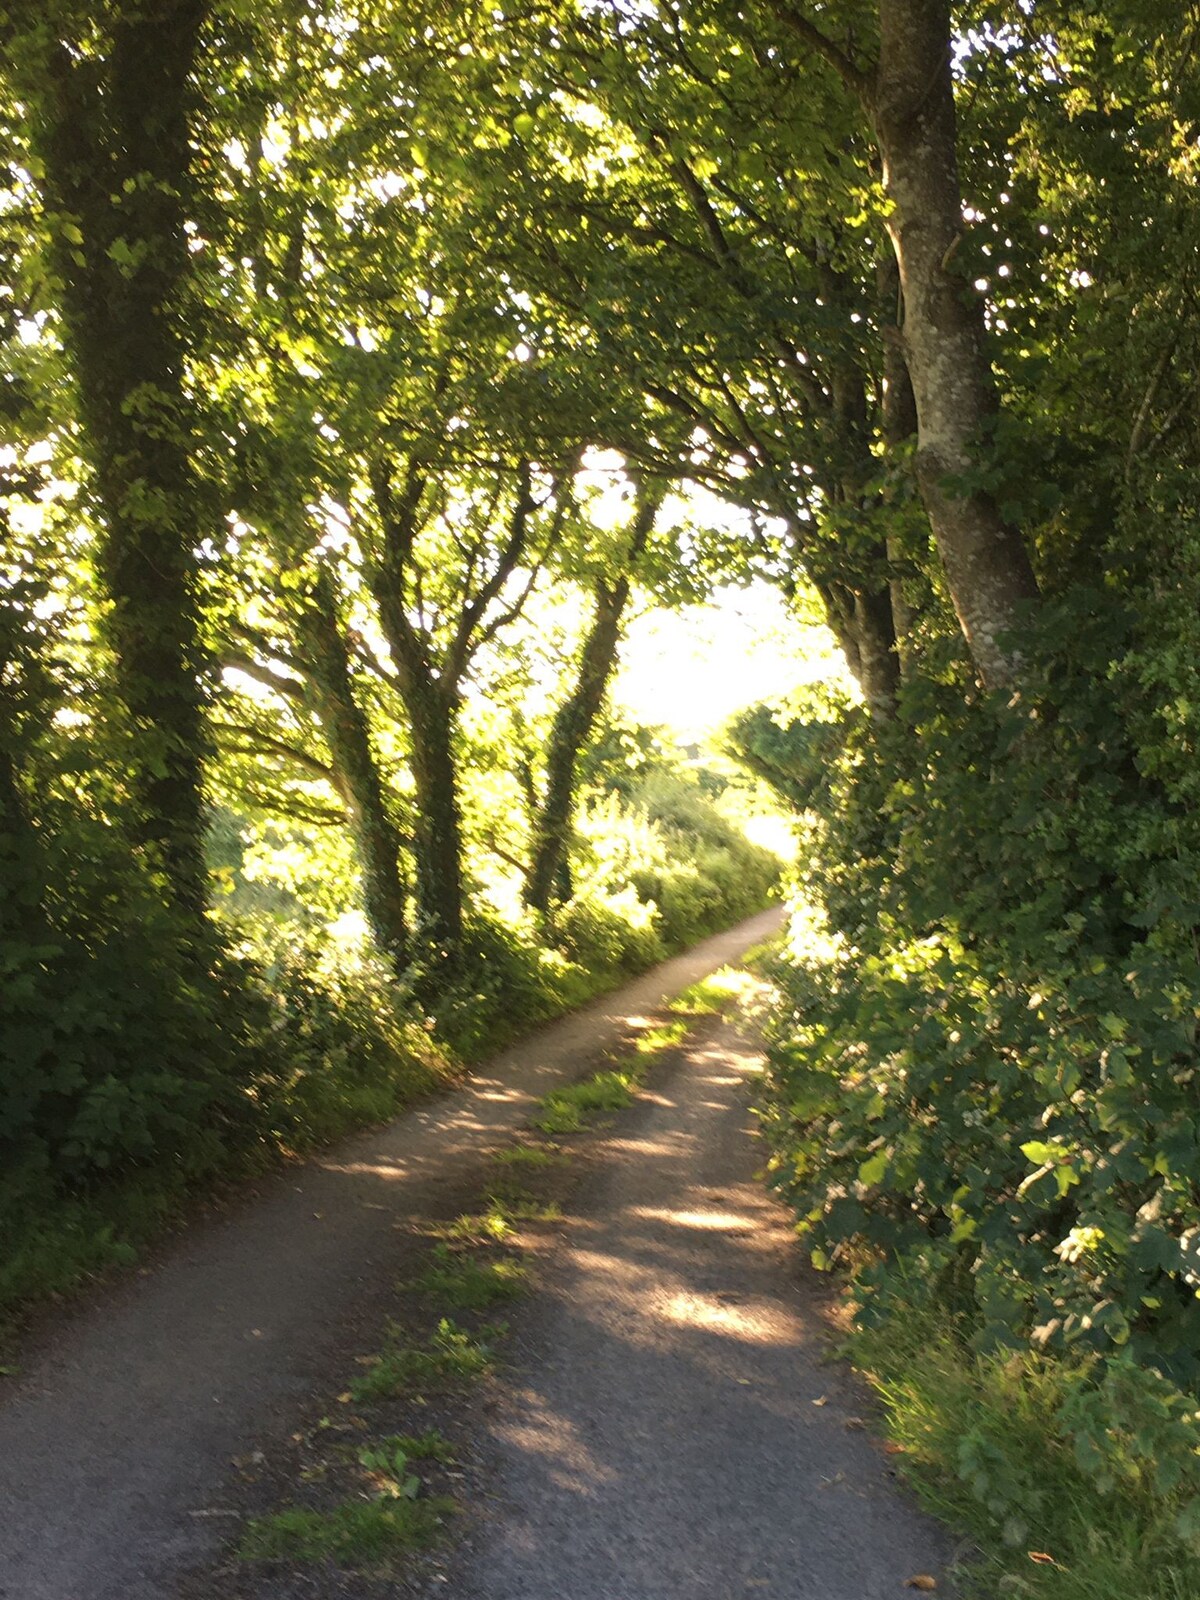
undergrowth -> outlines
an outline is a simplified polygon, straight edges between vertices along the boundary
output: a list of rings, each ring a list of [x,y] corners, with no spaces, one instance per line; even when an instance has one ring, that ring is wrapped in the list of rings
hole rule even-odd
[[[851,1340],[851,1355],[870,1374],[886,1405],[889,1437],[900,1447],[903,1470],[928,1508],[972,1536],[973,1548],[959,1575],[962,1592],[972,1600],[1129,1600],[1194,1600],[1200,1579],[1195,1540],[1200,1472],[1194,1454],[1194,1432],[1169,1384],[1126,1362],[1099,1376],[1093,1361],[1062,1361],[1032,1353],[989,1356],[976,1355],[930,1311],[917,1311],[908,1295],[872,1328],[859,1331]]]
[[[810,808],[801,897],[788,952],[772,968],[777,993],[762,1106],[773,1184],[792,1205],[814,1265],[848,1275],[860,1338],[900,1428],[921,1428],[912,1452],[947,1509],[978,1536],[982,1591],[1097,1600],[1161,1600],[1200,1592],[1200,1125],[1197,1118],[1200,834],[1190,793],[1141,715],[1117,616],[1101,631],[1083,601],[1049,606],[1045,637],[1030,635],[1023,695],[986,697],[967,691],[954,660],[931,657],[905,687],[897,728],[872,731],[855,711],[800,723],[785,759]]]

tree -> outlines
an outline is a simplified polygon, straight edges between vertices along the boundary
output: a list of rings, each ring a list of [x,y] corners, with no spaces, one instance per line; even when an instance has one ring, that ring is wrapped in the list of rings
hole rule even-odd
[[[881,160],[883,190],[889,203],[888,226],[899,267],[904,309],[904,354],[913,385],[918,429],[917,468],[922,493],[959,621],[981,678],[998,688],[1015,681],[1019,664],[1010,638],[1037,596],[1037,584],[1020,531],[1008,522],[985,489],[972,486],[981,450],[1000,410],[985,348],[983,307],[953,265],[964,235],[963,203],[959,179],[950,0],[878,0],[878,57],[864,62],[849,45],[820,30],[799,5],[786,0],[775,8],[810,54],[832,68],[870,117]]]
[[[647,484],[635,478],[635,508],[625,537],[618,549],[608,552],[610,573],[598,572],[592,581],[592,616],[580,646],[573,685],[555,713],[549,736],[542,793],[534,816],[531,861],[525,894],[528,905],[545,914],[553,897],[568,898],[570,879],[568,853],[580,758],[602,709],[616,663],[623,621],[638,568],[652,534],[667,485],[660,483]]]
[[[632,28],[603,11],[549,33],[539,57],[547,88],[527,142],[546,146],[534,171],[542,225],[529,240],[522,260],[523,284],[592,330],[629,385],[639,387],[672,418],[686,442],[675,459],[660,441],[632,445],[657,470],[682,469],[757,516],[762,532],[756,561],[786,586],[814,582],[875,718],[885,723],[893,713],[899,674],[888,540],[898,518],[880,456],[883,367],[904,363],[896,341],[885,338],[892,316],[875,287],[881,233],[844,220],[855,198],[853,160],[831,159],[825,146],[840,138],[853,155],[856,133],[835,91],[813,96],[809,82],[769,80],[760,67],[779,47],[729,52],[723,17],[697,8],[669,8]],[[807,134],[806,173],[797,179],[797,147]],[[892,407],[893,447],[900,412]]]
[[[195,466],[196,418],[184,371],[191,336],[186,324],[190,272],[187,227],[193,187],[192,141],[193,82],[209,0],[171,0],[164,6],[114,5],[100,14],[65,3],[46,13],[21,6],[12,37],[13,76],[28,104],[60,291],[63,325],[102,530],[99,564],[109,604],[101,620],[112,650],[117,690],[129,722],[128,772],[133,831],[178,909],[196,925],[206,903],[203,776],[205,746],[196,549],[213,528],[212,510]]]

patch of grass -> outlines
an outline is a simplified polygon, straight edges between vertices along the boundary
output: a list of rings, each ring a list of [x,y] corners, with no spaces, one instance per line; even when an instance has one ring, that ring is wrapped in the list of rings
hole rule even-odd
[[[974,1600],[1191,1600],[1200,1590],[1200,1547],[1181,1530],[1192,1520],[1194,1505],[1184,1482],[1165,1492],[1153,1464],[1127,1442],[1111,1440],[1103,1473],[1089,1471],[1069,1424],[1073,1406],[1095,1376],[1089,1367],[1039,1356],[979,1357],[938,1327],[932,1315],[897,1306],[880,1324],[851,1338],[850,1353],[867,1370],[887,1406],[888,1426],[902,1468],[929,1509],[970,1534],[978,1552],[961,1574],[961,1592]]]
[[[512,1258],[480,1259],[473,1255],[455,1253],[444,1243],[434,1249],[430,1263],[415,1281],[415,1288],[458,1310],[483,1310],[494,1304],[514,1299],[527,1289],[527,1269]]]
[[[689,1032],[689,1024],[686,1019],[651,1029],[638,1039],[635,1048],[638,1054],[647,1055],[677,1047],[683,1043]]]
[[[588,1117],[604,1112],[622,1109],[632,1101],[636,1074],[631,1070],[613,1069],[599,1072],[579,1083],[553,1091],[539,1102],[540,1112],[533,1120],[533,1125],[542,1132],[553,1135],[579,1132],[584,1129]]]
[[[746,971],[732,968],[722,968],[692,985],[671,1002],[669,1009],[675,1012],[693,1016],[704,1015],[726,1015],[735,1009],[753,980]]]
[[[446,1465],[453,1465],[456,1459],[453,1446],[439,1430],[432,1428],[420,1434],[396,1434],[386,1436],[378,1441],[376,1448],[389,1453],[401,1453],[410,1460],[430,1460]]]
[[[525,1222],[541,1223],[562,1220],[562,1209],[558,1201],[545,1201],[527,1191],[522,1191],[516,1184],[503,1192],[489,1197],[492,1213],[503,1217],[509,1225]]]
[[[502,1244],[510,1238],[513,1231],[510,1220],[499,1205],[490,1205],[483,1212],[462,1214],[451,1223],[439,1226],[435,1231],[436,1236],[450,1243],[474,1245]]]
[[[380,1565],[414,1549],[426,1548],[442,1537],[446,1516],[454,1510],[453,1502],[444,1496],[421,1499],[390,1497],[382,1499],[346,1502],[324,1511],[295,1507],[252,1520],[247,1525],[237,1554],[244,1560],[281,1560],[304,1563],[329,1559],[349,1568]]]
[[[388,1347],[351,1387],[350,1392],[355,1401],[397,1397],[429,1389],[444,1388],[483,1375],[491,1370],[495,1362],[494,1343],[506,1330],[499,1325],[481,1329],[477,1337],[458,1327],[449,1318],[443,1318],[429,1342],[423,1346],[395,1343]]]
[[[570,1159],[568,1153],[555,1147],[518,1144],[496,1152],[491,1159],[497,1165],[508,1168],[547,1170],[566,1164]]]

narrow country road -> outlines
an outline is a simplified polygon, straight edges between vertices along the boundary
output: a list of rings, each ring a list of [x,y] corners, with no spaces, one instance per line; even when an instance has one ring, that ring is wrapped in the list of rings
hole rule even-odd
[[[762,1063],[729,1024],[715,1023],[651,1075],[648,1093],[620,1119],[595,1176],[573,1200],[565,1238],[539,1275],[540,1289],[515,1319],[496,1405],[483,1409],[485,1483],[493,1488],[441,1591],[464,1600],[903,1600],[911,1576],[933,1574],[943,1595],[951,1540],[898,1491],[888,1458],[864,1428],[862,1390],[842,1365],[830,1362],[823,1282],[802,1264],[786,1214],[754,1176],[764,1152],[752,1134],[747,1079]]]
[[[160,1600],[173,1592],[175,1572],[209,1556],[226,1530],[194,1514],[228,1472],[230,1458],[324,1383],[350,1328],[396,1279],[396,1223],[439,1208],[481,1168],[485,1155],[528,1118],[532,1100],[583,1073],[636,1032],[639,1019],[675,993],[766,937],[780,922],[774,910],[707,942],[495,1058],[460,1091],[420,1107],[384,1129],[347,1142],[322,1159],[261,1186],[261,1197],[183,1234],[151,1275],[126,1277],[47,1337],[0,1399],[0,1595],[6,1600]],[[560,1588],[557,1600],[578,1600]]]

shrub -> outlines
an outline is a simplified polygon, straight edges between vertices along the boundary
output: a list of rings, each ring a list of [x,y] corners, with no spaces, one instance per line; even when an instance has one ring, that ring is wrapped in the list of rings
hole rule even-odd
[[[676,950],[761,908],[778,878],[781,863],[773,854],[753,844],[725,818],[691,775],[659,772],[644,778],[626,799],[614,793],[594,801],[580,823],[590,857],[581,865],[578,896],[593,905],[599,899],[616,910],[632,888],[642,906],[653,913],[652,927],[666,950]]]
[[[816,1264],[850,1269],[863,1325],[896,1319],[899,1300],[948,1320],[971,1360],[1003,1355],[1061,1361],[1082,1374],[1062,1418],[1086,1468],[1089,1444],[1108,1430],[1146,1481],[1148,1438],[1188,1460],[1200,1374],[1200,1134],[1195,1105],[1200,978],[1195,932],[1200,853],[1187,795],[1149,772],[1121,663],[1120,620],[1108,604],[1103,632],[1091,620],[1086,596],[1075,611],[1050,611],[1046,640],[1029,641],[1031,691],[1019,702],[968,696],[950,657],[908,686],[898,727],[872,737],[851,717],[818,797],[802,881],[827,926],[776,970],[779,993],[764,1109],[774,1181],[793,1203]]]

